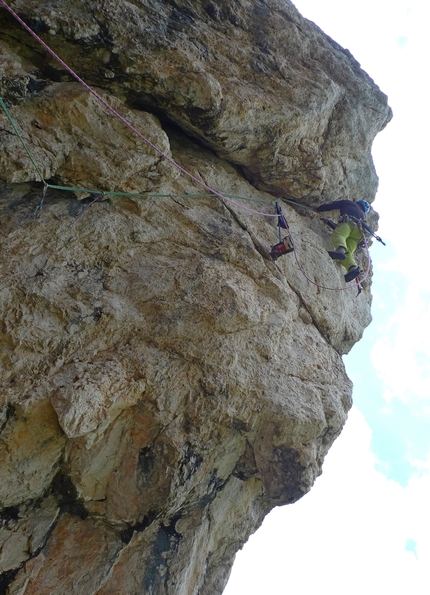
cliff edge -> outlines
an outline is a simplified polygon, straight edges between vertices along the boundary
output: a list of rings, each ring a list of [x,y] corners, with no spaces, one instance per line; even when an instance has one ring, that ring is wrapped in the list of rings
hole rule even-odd
[[[351,404],[352,388],[341,359],[359,339],[371,319],[371,266],[361,293],[346,289],[340,267],[329,258],[330,232],[311,210],[283,202],[282,197],[311,207],[339,198],[373,200],[378,185],[370,151],[373,139],[392,117],[387,99],[351,55],[302,16],[288,0],[136,0],[120,3],[109,0],[54,1],[16,0],[10,6],[52,50],[125,120],[119,119],[79,82],[0,4],[0,93],[8,110],[0,113],[1,300],[0,503],[0,592],[9,595],[63,595],[72,591],[84,595],[221,595],[237,551],[274,506],[293,503],[309,491],[321,470],[325,455],[341,431]],[[281,201],[297,251],[273,262],[268,251],[278,240],[275,200]]]

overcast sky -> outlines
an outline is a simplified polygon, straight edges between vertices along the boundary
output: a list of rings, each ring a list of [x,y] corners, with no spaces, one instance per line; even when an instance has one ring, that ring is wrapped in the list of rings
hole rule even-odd
[[[309,494],[294,505],[275,509],[238,555],[225,595],[288,595],[309,595],[318,592],[334,595],[357,594],[430,595],[430,274],[426,268],[426,240],[430,223],[430,193],[426,178],[430,157],[429,145],[430,131],[428,88],[429,67],[428,30],[430,3],[426,0],[295,0],[298,10],[354,55],[364,69],[388,96],[395,117],[374,143],[373,154],[380,184],[374,207],[381,215],[378,233],[388,244],[386,248],[375,242],[371,249],[374,268],[373,291],[373,322],[362,339],[344,360],[354,384],[354,405],[345,428],[327,456],[322,474]]]

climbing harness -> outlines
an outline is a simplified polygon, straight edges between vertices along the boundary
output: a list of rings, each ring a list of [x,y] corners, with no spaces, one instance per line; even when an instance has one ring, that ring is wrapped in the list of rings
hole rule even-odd
[[[362,221],[361,222],[361,226],[372,236],[379,242],[386,247],[386,243],[382,240],[382,238],[375,233],[369,226]],[[337,224],[330,219],[324,217],[320,217],[320,220],[327,224],[330,228],[334,230],[337,226]],[[363,239],[361,243],[360,241],[359,247],[364,247],[364,244]],[[342,218],[340,218],[339,223],[345,221],[341,221]]]
[[[338,224],[344,223],[348,223],[350,226],[355,227],[359,227],[360,225],[360,220],[353,216],[345,214],[340,216],[338,222]]]

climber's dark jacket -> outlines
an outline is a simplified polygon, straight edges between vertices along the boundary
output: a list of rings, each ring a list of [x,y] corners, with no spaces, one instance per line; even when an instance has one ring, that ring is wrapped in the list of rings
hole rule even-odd
[[[321,212],[335,210],[340,210],[341,216],[349,216],[359,220],[364,220],[365,216],[364,212],[360,206],[353,201],[349,200],[340,200],[324,204],[316,208],[316,212]]]

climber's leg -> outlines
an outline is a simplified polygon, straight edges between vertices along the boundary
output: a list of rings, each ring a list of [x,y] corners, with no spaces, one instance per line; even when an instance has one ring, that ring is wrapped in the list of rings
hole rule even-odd
[[[358,245],[361,241],[362,237],[361,231],[359,227],[351,227],[351,231],[349,235],[346,239],[346,245],[347,251],[346,258],[341,261],[342,266],[348,270],[353,266],[358,266],[354,258],[354,253]]]

